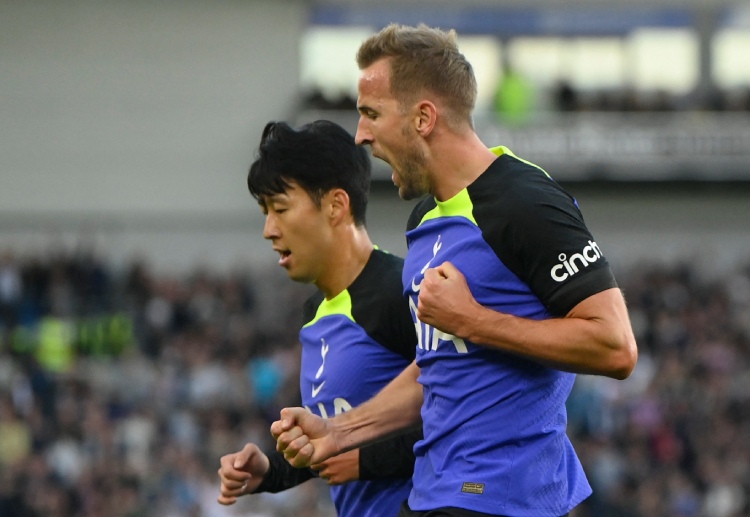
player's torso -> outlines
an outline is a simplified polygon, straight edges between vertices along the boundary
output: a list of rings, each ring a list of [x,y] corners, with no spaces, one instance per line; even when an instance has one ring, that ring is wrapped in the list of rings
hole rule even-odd
[[[517,277],[501,260],[485,239],[470,210],[451,210],[449,206],[447,212],[438,210],[406,234],[409,250],[404,266],[403,281],[418,333],[417,363],[420,367],[420,381],[424,387],[423,422],[425,439],[417,445],[417,466],[415,472],[415,488],[410,499],[414,507],[432,507],[439,500],[445,506],[455,506],[493,513],[503,513],[497,508],[513,509],[514,494],[523,475],[518,472],[534,464],[535,458],[520,458],[518,440],[537,440],[542,428],[555,431],[549,434],[549,445],[542,440],[537,442],[534,453],[549,456],[550,465],[560,465],[566,454],[557,437],[565,428],[564,402],[574,376],[540,366],[534,362],[445,334],[416,319],[416,308],[424,274],[427,268],[450,262],[465,276],[473,296],[480,304],[501,312],[532,319],[544,319],[551,315],[526,283]]]
[[[407,360],[382,346],[371,338],[353,321],[344,315],[334,314],[320,319],[314,324],[303,328],[300,333],[302,348],[300,385],[303,405],[312,412],[325,418],[329,418],[355,407],[373,396],[408,365]]]
[[[410,360],[385,347],[374,339],[353,319],[351,307],[353,302],[345,291],[332,301],[324,301],[325,307],[318,307],[318,316],[300,330],[300,339],[302,347],[300,385],[303,405],[313,413],[328,419],[370,399],[407,366]],[[412,486],[410,479],[380,479],[382,480],[357,481],[331,487],[331,495],[339,517],[389,517],[397,514],[398,508],[408,496]]]
[[[521,396],[518,388],[552,380],[557,374],[532,362],[446,334],[416,319],[416,310],[422,279],[427,268],[450,262],[465,276],[473,296],[480,304],[498,311],[529,318],[541,319],[549,316],[544,307],[528,286],[507,268],[483,239],[481,229],[471,220],[458,216],[433,219],[408,232],[409,251],[405,263],[403,280],[417,330],[418,343],[416,360],[421,372],[420,381],[425,387],[425,405],[426,417],[425,440],[443,435],[446,422],[471,427],[474,432],[487,431],[476,428],[481,423],[473,415],[487,412],[501,400]],[[514,418],[512,404],[504,404],[493,415]],[[431,433],[433,423],[441,429],[438,433]]]

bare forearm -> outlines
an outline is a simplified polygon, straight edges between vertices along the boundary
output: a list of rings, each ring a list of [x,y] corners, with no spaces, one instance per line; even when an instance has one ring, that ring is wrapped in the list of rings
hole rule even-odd
[[[333,427],[337,442],[342,451],[348,450],[375,442],[404,430],[421,424],[421,417],[420,413],[423,397],[422,387],[417,381],[419,369],[414,362],[373,398],[357,407],[332,419]]]
[[[619,290],[615,289],[600,293],[576,306],[566,317],[536,321],[497,312],[477,305],[458,329],[458,336],[476,343],[523,356],[555,368],[580,373],[603,375],[620,379],[628,376],[634,367],[637,354],[636,347],[626,309]]]

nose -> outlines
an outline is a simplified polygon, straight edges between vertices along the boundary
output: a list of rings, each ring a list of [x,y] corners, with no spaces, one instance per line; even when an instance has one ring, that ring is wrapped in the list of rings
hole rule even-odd
[[[355,141],[357,145],[368,145],[372,143],[373,138],[368,126],[368,120],[362,115],[361,115],[358,122],[357,129],[355,136]]]
[[[263,235],[265,239],[271,239],[278,238],[280,235],[279,229],[273,214],[270,213],[266,215],[264,224]]]

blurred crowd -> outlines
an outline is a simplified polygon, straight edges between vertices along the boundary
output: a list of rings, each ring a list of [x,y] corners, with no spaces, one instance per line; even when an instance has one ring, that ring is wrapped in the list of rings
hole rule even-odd
[[[537,110],[547,110],[560,113],[585,112],[637,113],[642,112],[676,112],[699,111],[744,113],[750,111],[750,87],[728,89],[712,88],[700,96],[694,93],[678,94],[662,90],[641,91],[631,88],[587,89],[578,88],[569,81],[561,80],[547,88],[541,88],[518,74],[507,74],[499,83],[491,109],[502,115],[508,115],[508,110],[513,114],[519,110],[529,114]],[[342,93],[336,96],[326,95],[322,90],[313,89],[303,94],[301,109],[322,110],[335,110],[356,112],[356,96]]]
[[[664,90],[640,91],[631,88],[591,90],[576,89],[570,82],[560,81],[550,90],[551,108],[561,112],[665,112],[698,110],[720,112],[750,112],[750,88],[721,89],[716,87],[710,89],[699,96],[694,93],[684,94],[671,93]]]
[[[118,270],[93,253],[79,250],[34,256],[0,255],[0,515],[4,517],[216,517],[239,515],[251,517],[334,516],[325,484],[314,480],[283,494],[246,497],[231,508],[217,504],[219,457],[253,441],[268,449],[274,447],[268,429],[281,407],[298,403],[297,335],[302,303],[312,288],[289,282],[278,268],[221,273],[205,270],[173,275],[154,272],[147,262],[137,260]],[[569,400],[569,432],[596,492],[573,515],[580,517],[737,517],[750,515],[750,319],[750,266],[711,279],[688,265],[653,264],[616,272],[628,301],[641,352],[636,372],[625,382],[580,375]]]

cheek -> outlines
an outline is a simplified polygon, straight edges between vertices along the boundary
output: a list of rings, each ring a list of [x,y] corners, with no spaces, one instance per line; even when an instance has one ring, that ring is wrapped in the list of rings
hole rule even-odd
[[[310,249],[314,250],[325,237],[326,227],[326,221],[317,213],[309,213],[299,218],[294,226],[294,236],[299,245],[306,249]]]
[[[378,140],[381,148],[390,151],[390,152],[397,151],[399,148],[398,138],[392,138],[393,133],[384,132],[382,138],[381,136]]]

